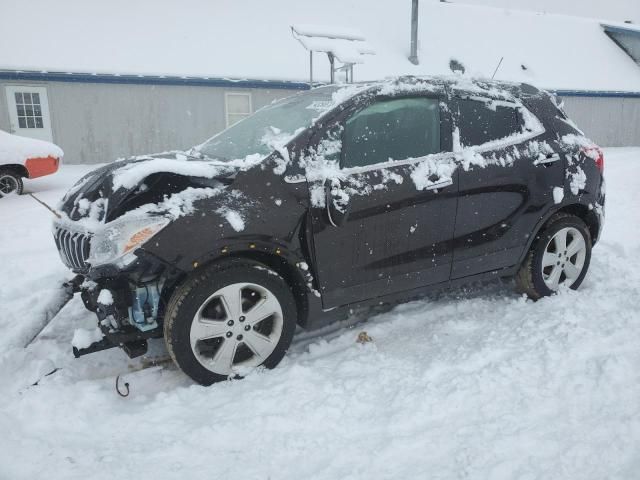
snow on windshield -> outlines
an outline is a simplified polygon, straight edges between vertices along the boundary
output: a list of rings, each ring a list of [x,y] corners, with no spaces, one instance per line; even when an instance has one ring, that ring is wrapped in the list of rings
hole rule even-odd
[[[275,132],[292,134],[310,126],[317,117],[323,114],[334,105],[332,95],[341,87],[333,86],[318,88],[289,97],[262,108],[249,117],[238,122],[197,147],[195,149],[208,157],[223,160],[242,158],[252,154],[259,154],[266,155],[272,152],[269,143],[264,141],[265,135],[269,135]]]
[[[237,169],[246,170],[260,163],[266,156],[274,151],[279,152],[282,158],[276,162],[275,174],[283,174],[289,161],[288,152],[285,147],[292,139],[314,123],[326,113],[368,86],[361,85],[337,86],[333,85],[310,90],[274,103],[259,110],[253,115],[235,124],[189,152],[169,152],[157,155],[136,157],[137,162],[127,163],[113,172],[113,191],[122,188],[133,188],[151,174],[162,172],[205,178],[213,178]]]

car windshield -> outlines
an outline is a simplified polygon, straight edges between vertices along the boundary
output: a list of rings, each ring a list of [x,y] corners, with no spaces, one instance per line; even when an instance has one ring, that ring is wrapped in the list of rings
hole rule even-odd
[[[330,109],[333,104],[331,95],[340,87],[334,86],[326,86],[292,96],[267,106],[216,135],[201,145],[197,146],[195,150],[209,157],[225,161],[236,159],[241,159],[253,154],[268,155],[273,149],[271,139],[282,136],[292,135],[300,129],[309,127],[314,120]]]

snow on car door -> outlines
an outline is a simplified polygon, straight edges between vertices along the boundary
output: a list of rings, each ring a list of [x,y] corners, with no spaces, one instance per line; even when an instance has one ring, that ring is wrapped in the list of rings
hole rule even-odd
[[[438,179],[435,171],[429,180],[421,177],[426,165],[450,162],[454,156],[450,153],[451,133],[449,120],[440,120],[444,114],[437,99],[420,97],[375,101],[351,116],[342,125],[340,135],[332,140],[335,171],[322,180],[311,172],[312,217],[316,273],[321,289],[323,306],[327,308],[413,289],[449,280],[457,187],[455,175]],[[320,161],[326,167],[327,159],[325,154]],[[329,188],[328,195],[323,195],[324,188]],[[416,171],[420,178],[416,182]]]
[[[561,161],[539,162],[537,158],[555,160],[554,152],[547,142],[548,138],[541,123],[521,104],[480,98],[458,98],[453,105],[458,128],[463,166],[459,173],[460,186],[455,229],[455,245],[451,279],[459,278],[512,266],[518,263],[529,238],[545,207],[549,203],[553,184],[562,185],[563,166]]]

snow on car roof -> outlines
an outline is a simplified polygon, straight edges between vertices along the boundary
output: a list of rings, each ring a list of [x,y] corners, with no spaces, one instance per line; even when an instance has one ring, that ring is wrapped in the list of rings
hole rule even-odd
[[[466,75],[490,77],[503,57],[495,79],[532,83],[548,89],[640,92],[640,67],[603,32],[600,21],[586,18],[447,3],[420,3],[418,66],[408,62],[410,31],[410,2],[357,0],[341,1],[280,0],[276,3],[259,0],[212,2],[183,1],[163,3],[163,15],[148,15],[157,8],[153,0],[87,3],[80,0],[63,0],[53,3],[42,0],[30,2],[8,2],[0,19],[0,30],[6,38],[20,38],[20,42],[4,42],[5,48],[0,47],[0,69],[120,74],[163,75],[248,79],[305,81],[308,77],[308,52],[292,37],[290,25],[330,25],[339,34],[361,34],[377,53],[355,67],[355,80],[371,80],[406,74],[418,75],[449,74],[452,59],[462,65]],[[328,80],[329,66],[324,54],[314,57],[314,76],[319,80]],[[29,18],[30,32],[24,35],[22,18]],[[55,36],[50,35],[55,24]]]
[[[63,157],[63,151],[58,147],[50,142],[13,135],[0,130],[0,165],[18,164],[23,165],[26,160],[32,158],[45,158],[51,156],[60,159]]]

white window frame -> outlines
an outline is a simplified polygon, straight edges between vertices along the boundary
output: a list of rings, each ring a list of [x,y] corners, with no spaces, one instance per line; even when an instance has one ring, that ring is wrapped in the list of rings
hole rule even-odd
[[[251,92],[225,92],[225,123],[228,128],[231,124],[229,120],[229,115],[246,115],[244,118],[248,117],[253,113],[252,96]],[[228,108],[229,103],[228,99],[235,96],[236,97],[248,97],[249,103],[248,101],[249,110],[246,114],[242,113],[229,113]]]
[[[9,128],[9,132],[17,135],[52,142],[53,138],[47,91],[47,87],[40,85],[18,84],[10,84],[5,86],[5,93],[6,97],[10,123]],[[39,95],[41,112],[40,116],[42,120],[42,127],[31,128],[25,127],[23,128],[19,126],[19,122],[17,108],[17,104],[15,97],[15,93],[36,93]]]

